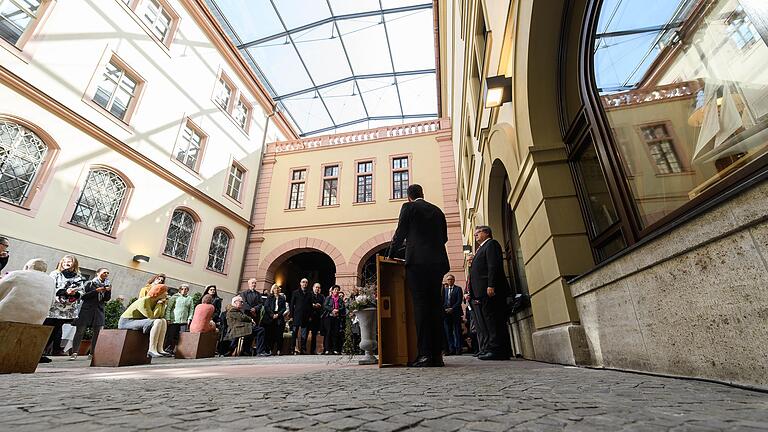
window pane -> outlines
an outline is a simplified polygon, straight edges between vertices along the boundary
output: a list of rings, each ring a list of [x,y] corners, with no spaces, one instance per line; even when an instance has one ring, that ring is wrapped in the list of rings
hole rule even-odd
[[[138,83],[135,79],[129,76],[118,66],[111,62],[107,65],[101,81],[97,86],[93,99],[94,102],[106,109],[117,118],[123,120],[137,89]]]
[[[768,47],[757,31],[755,19],[734,0],[715,0],[706,8],[691,8],[692,2],[653,2],[653,10],[663,8],[667,14],[660,17],[665,22],[684,22],[682,27],[648,34],[645,42],[639,36],[599,37],[595,43],[595,77],[601,92],[601,101],[607,116],[634,201],[644,227],[653,224],[733,173],[746,166],[768,151],[768,73]],[[651,18],[653,14],[645,0],[629,0],[616,7],[603,7],[598,28],[610,31],[649,27]]]
[[[0,37],[14,45],[18,42],[24,32],[34,21],[41,2],[38,0],[0,0]]]
[[[220,229],[216,229],[214,232],[209,249],[207,268],[217,272],[223,273],[230,239],[226,232]]]
[[[232,94],[232,90],[226,82],[222,79],[219,79],[218,87],[215,98],[215,101],[222,109],[227,110],[229,107],[229,102]]]
[[[590,215],[589,221],[592,237],[596,236],[609,227],[618,220],[601,166],[596,153],[594,146],[590,145],[576,160],[576,164],[584,186],[588,202],[587,204]]]
[[[236,108],[235,107],[234,117],[238,124],[241,128],[246,129],[248,118],[249,109],[242,101],[238,101]]]
[[[183,210],[175,210],[172,216],[166,239],[166,243],[164,251],[166,255],[172,256],[183,260],[187,260],[189,253],[189,249],[194,232],[196,223],[191,214]]]
[[[107,170],[94,170],[89,173],[71,219],[71,222],[105,234],[111,234],[127,188],[125,182],[116,174]]]
[[[18,205],[22,205],[28,196],[29,190],[39,169],[43,162],[48,148],[37,135],[25,127],[9,121],[0,121],[0,199]]]

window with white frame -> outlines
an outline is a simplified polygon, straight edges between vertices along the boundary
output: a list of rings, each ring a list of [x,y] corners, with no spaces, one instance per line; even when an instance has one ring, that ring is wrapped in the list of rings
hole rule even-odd
[[[330,206],[338,204],[338,187],[339,165],[330,165],[324,167],[323,178],[322,203],[323,206]]]
[[[230,168],[228,177],[226,194],[235,200],[240,201],[242,186],[244,181],[245,171],[243,167],[236,163],[233,163]]]
[[[640,131],[642,139],[647,144],[649,153],[655,169],[658,174],[682,173],[683,168],[675,148],[674,142],[668,130],[668,126],[663,123],[640,127]]]
[[[373,201],[373,161],[357,162],[356,179],[357,184],[356,187],[356,202],[360,203],[371,202]]]
[[[226,111],[230,110],[229,109],[230,101],[232,97],[233,89],[232,85],[226,80],[222,76],[219,80],[217,86],[214,98],[214,100],[219,107]]]
[[[233,116],[236,122],[242,129],[247,130],[250,112],[250,108],[246,102],[241,98],[237,103],[234,109]]]
[[[726,20],[727,28],[727,32],[730,39],[737,47],[739,49],[743,50],[749,47],[757,41],[756,36],[758,32],[741,6],[737,6],[731,14]]]
[[[306,169],[296,169],[292,171],[291,178],[289,202],[289,209],[295,209],[304,208]]]
[[[183,129],[180,141],[177,144],[175,155],[175,159],[192,170],[198,172],[199,161],[206,136],[188,120]]]
[[[409,163],[409,159],[406,155],[405,157],[397,157],[392,159],[392,192],[393,190],[392,199],[402,199],[407,198],[407,191],[409,184],[409,176],[410,172]]]
[[[148,26],[153,34],[162,42],[165,43],[172,26],[173,18],[171,14],[166,9],[163,4],[156,0],[146,0],[143,4],[143,9],[139,15]]]
[[[23,205],[29,194],[38,172],[43,164],[48,151],[48,147],[39,136],[27,128],[12,121],[0,119],[0,199],[17,205]]]
[[[93,101],[119,119],[125,121],[135,99],[140,82],[137,78],[133,76],[121,65],[113,59],[106,65],[105,70],[100,80],[97,85],[95,93],[93,97]]]
[[[166,238],[166,244],[164,250],[164,254],[173,257],[186,261],[188,261],[189,253],[196,225],[196,222],[193,216],[185,210],[178,209],[173,212]]]
[[[24,35],[25,32],[32,28],[39,15],[43,1],[37,0],[0,0],[0,38],[13,45],[17,45]]]
[[[207,269],[220,273],[224,273],[229,244],[231,239],[225,230],[218,228],[214,230],[209,249],[207,266]]]
[[[105,234],[112,234],[127,190],[127,186],[124,180],[117,174],[107,169],[94,169],[89,172],[70,221],[71,223]]]

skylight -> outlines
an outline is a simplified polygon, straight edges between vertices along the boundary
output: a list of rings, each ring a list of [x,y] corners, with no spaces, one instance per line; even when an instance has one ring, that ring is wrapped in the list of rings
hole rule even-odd
[[[320,0],[307,1],[285,0],[206,0],[208,5],[235,45],[259,77],[279,107],[293,123],[301,136],[357,130],[434,118],[438,117],[435,53],[435,41],[432,2],[428,0]]]

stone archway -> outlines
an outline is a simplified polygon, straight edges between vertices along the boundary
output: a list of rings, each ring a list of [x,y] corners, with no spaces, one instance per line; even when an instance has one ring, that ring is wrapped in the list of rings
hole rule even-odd
[[[355,271],[355,283],[359,286],[361,282],[360,279],[363,267],[368,259],[384,247],[389,245],[394,234],[394,229],[377,235],[369,239],[358,247],[352,255],[349,261],[350,267],[354,266],[351,270]]]
[[[335,265],[337,274],[337,284],[341,285],[339,278],[339,272],[346,268],[346,264],[340,251],[334,246],[326,241],[314,238],[302,237],[285,243],[275,248],[263,259],[256,274],[256,280],[263,284],[264,288],[269,288],[274,282],[275,271],[288,259],[293,256],[306,252],[320,252],[325,254],[332,259]]]

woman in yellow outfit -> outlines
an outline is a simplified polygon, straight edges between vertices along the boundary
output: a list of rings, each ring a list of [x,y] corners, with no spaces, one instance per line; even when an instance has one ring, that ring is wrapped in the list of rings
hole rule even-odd
[[[147,295],[139,298],[130,305],[121,316],[118,323],[118,329],[138,330],[144,333],[149,333],[150,339],[147,355],[151,357],[171,356],[163,350],[163,344],[167,328],[167,324],[164,317],[167,293],[167,286],[163,284],[159,284],[151,287],[148,291]]]

